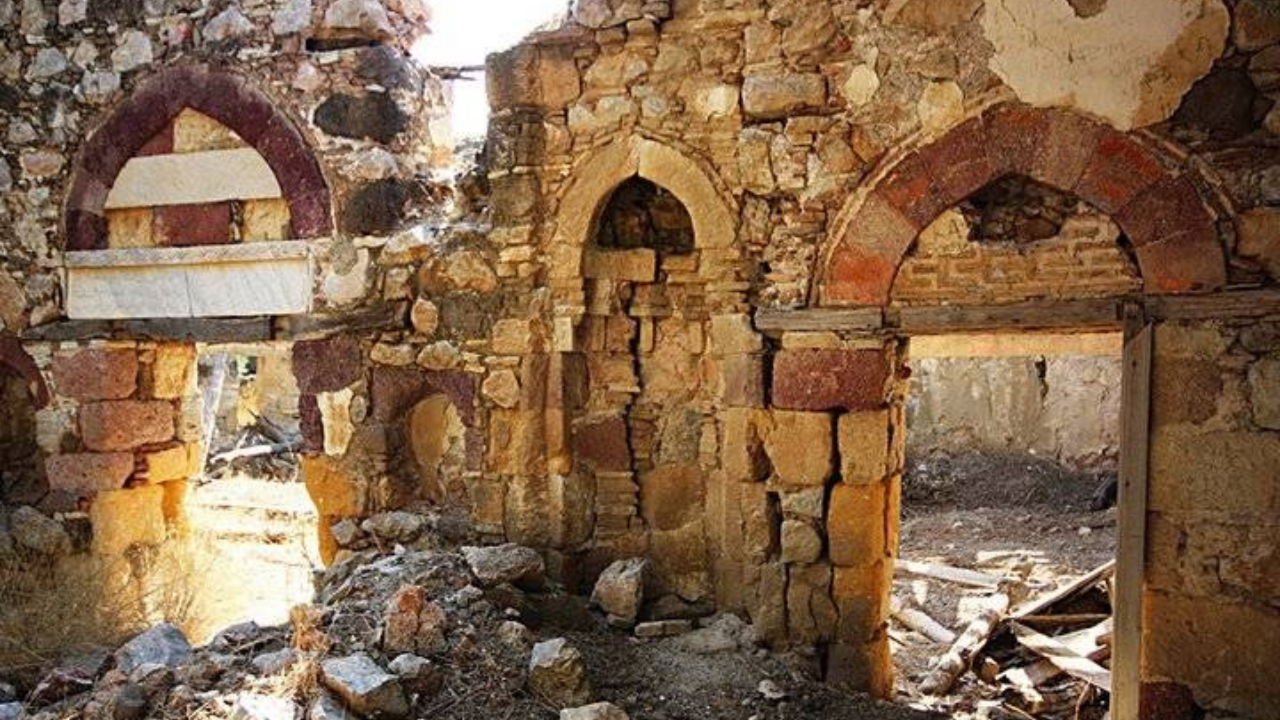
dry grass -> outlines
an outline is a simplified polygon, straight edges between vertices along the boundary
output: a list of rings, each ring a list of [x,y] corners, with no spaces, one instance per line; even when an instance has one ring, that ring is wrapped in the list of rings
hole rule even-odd
[[[115,647],[132,635],[159,622],[168,621],[185,628],[196,622],[195,601],[208,568],[203,565],[202,543],[197,537],[171,540],[158,547],[136,549],[124,558],[102,558],[83,554],[56,562],[0,563],[0,674],[25,674],[59,658],[93,646]]]

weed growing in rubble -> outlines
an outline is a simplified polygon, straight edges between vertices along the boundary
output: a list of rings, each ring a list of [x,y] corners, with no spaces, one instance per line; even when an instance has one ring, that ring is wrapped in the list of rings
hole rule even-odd
[[[94,646],[114,648],[138,632],[164,620],[185,628],[197,623],[195,601],[206,569],[198,538],[185,538],[146,548],[134,547],[124,558],[109,558],[79,554],[54,563],[14,561],[0,563],[0,674],[29,674],[60,658]]]

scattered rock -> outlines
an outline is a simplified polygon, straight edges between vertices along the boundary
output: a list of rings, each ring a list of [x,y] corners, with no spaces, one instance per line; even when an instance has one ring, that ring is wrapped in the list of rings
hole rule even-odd
[[[706,655],[727,652],[754,647],[758,640],[754,628],[733,614],[722,614],[708,626],[693,631],[678,638],[674,642],[678,648],[691,653]]]
[[[367,654],[359,653],[350,656],[327,659],[322,664],[322,680],[327,687],[341,697],[350,708],[358,714],[394,718],[405,717],[409,711],[409,705],[399,678],[386,672]]]
[[[37,53],[26,74],[27,80],[40,80],[55,77],[67,69],[68,63],[64,55],[55,48],[42,48]]]
[[[773,681],[769,679],[760,680],[756,690],[767,700],[772,701],[777,701],[787,698],[787,693]]]
[[[339,31],[344,34],[358,34],[373,40],[390,40],[396,35],[385,9],[377,0],[336,0],[326,11],[323,20],[323,27],[328,30]]]
[[[293,701],[283,697],[271,696],[253,693],[247,693],[239,696],[231,714],[231,720],[296,720],[299,713],[299,708]]]
[[[0,720],[23,720],[26,716],[23,704],[16,702],[0,704]]]
[[[121,84],[121,79],[118,73],[111,71],[92,71],[84,73],[77,87],[79,95],[87,102],[93,104],[102,104],[111,99],[120,88]]]
[[[424,522],[422,516],[400,510],[375,515],[361,522],[361,530],[383,539],[395,542],[411,542],[420,536],[424,528]]]
[[[591,691],[581,653],[562,638],[539,642],[533,649],[529,666],[528,683],[531,691],[541,700],[557,708],[576,707],[590,702]]]
[[[1255,51],[1280,42],[1280,7],[1272,0],[1240,0],[1235,9],[1233,31],[1233,39],[1238,48],[1246,52]]]
[[[530,548],[509,543],[504,545],[485,547],[470,546],[461,548],[461,552],[482,587],[491,587],[505,583],[536,587],[541,585],[545,570],[544,562],[539,554]]]
[[[330,530],[336,542],[343,547],[351,547],[362,536],[363,532],[358,524],[350,518],[345,518],[330,525]]]
[[[192,648],[182,631],[170,623],[163,623],[139,634],[120,648],[115,654],[116,668],[122,672],[129,674],[145,665],[154,664],[170,668],[178,667],[191,659]]]
[[[649,562],[643,558],[633,558],[612,562],[597,580],[590,600],[609,615],[626,623],[633,623],[638,616],[643,599],[645,580]]]
[[[516,652],[528,652],[533,644],[534,636],[527,626],[517,621],[508,620],[501,623],[498,627],[497,634],[501,642],[510,649]]]
[[[328,692],[322,690],[312,703],[308,711],[308,720],[356,720],[356,716],[351,713],[342,705],[340,700]]]
[[[247,621],[229,626],[218,632],[210,642],[211,647],[221,650],[228,650],[251,643],[259,639],[262,633],[262,629],[256,622]]]
[[[279,9],[272,17],[272,32],[277,35],[288,35],[298,33],[310,27],[313,8],[311,0],[289,0],[289,2]]]
[[[407,653],[397,656],[390,664],[388,669],[399,677],[403,686],[408,692],[419,695],[433,695],[439,692],[443,687],[445,678],[441,668],[430,660],[417,655]]]
[[[119,73],[125,73],[151,63],[153,59],[153,50],[150,38],[143,32],[136,30],[130,30],[123,34],[116,48],[111,54],[112,68]]]
[[[253,658],[250,664],[259,675],[275,675],[283,672],[293,665],[297,658],[297,653],[291,648],[284,648],[279,650],[258,655]]]
[[[220,43],[246,36],[252,33],[255,26],[237,7],[233,5],[217,15],[206,24],[203,31],[204,39],[208,42]]]
[[[30,507],[25,506],[19,508],[12,513],[9,520],[9,531],[17,545],[45,556],[59,557],[71,552],[71,539],[62,524]]]
[[[661,620],[638,623],[635,628],[634,633],[636,637],[647,639],[667,637],[681,635],[692,631],[693,625],[692,620]]]
[[[602,702],[580,707],[563,709],[560,713],[560,720],[629,720],[629,716],[620,708],[610,702]]]

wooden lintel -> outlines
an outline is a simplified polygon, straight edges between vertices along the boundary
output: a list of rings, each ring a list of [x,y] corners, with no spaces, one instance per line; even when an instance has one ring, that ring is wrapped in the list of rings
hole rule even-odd
[[[31,342],[49,341],[118,340],[175,341],[215,343],[242,342],[263,342],[271,339],[271,327],[269,318],[155,318],[131,320],[70,320],[32,328],[23,334],[23,340]]]
[[[1242,320],[1280,316],[1280,289],[1251,289],[1219,292],[1205,295],[1162,296],[1131,296],[1062,300],[1043,300],[1001,305],[969,305],[792,309],[760,309],[755,314],[756,329],[769,336],[787,332],[826,331],[854,333],[896,332],[907,335],[922,335],[1011,330],[1018,331],[1079,331],[1120,330],[1123,326],[1125,305],[1138,305],[1150,320]]]
[[[393,303],[358,309],[345,313],[294,315],[275,317],[275,338],[282,340],[299,340],[343,333],[400,329],[404,327],[407,305],[403,303]]]

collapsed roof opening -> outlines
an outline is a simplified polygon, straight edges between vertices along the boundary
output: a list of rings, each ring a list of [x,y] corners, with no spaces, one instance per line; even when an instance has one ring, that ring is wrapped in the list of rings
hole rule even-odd
[[[691,216],[682,203],[669,191],[643,178],[633,177],[623,183],[613,192],[600,217],[596,241],[601,248],[620,249],[649,248],[666,255],[682,255],[691,253],[694,248],[694,231]]]

